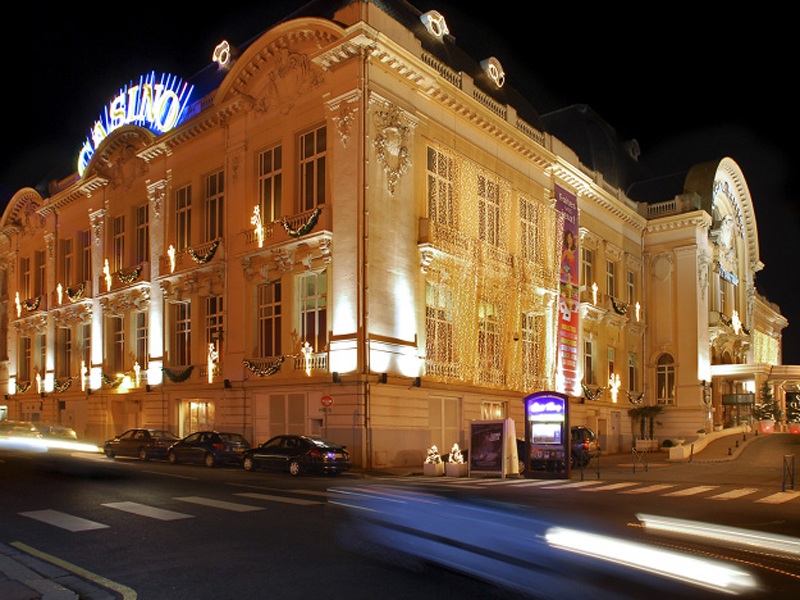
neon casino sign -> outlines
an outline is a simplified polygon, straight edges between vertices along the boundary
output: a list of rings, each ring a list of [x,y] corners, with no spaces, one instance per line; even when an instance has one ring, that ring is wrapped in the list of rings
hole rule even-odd
[[[119,92],[104,108],[100,116],[93,125],[88,136],[81,149],[78,160],[78,173],[81,177],[95,152],[105,138],[118,128],[127,125],[136,125],[147,128],[157,134],[165,133],[182,122],[194,87],[172,75],[151,73],[140,76],[138,82],[132,82],[122,88]]]

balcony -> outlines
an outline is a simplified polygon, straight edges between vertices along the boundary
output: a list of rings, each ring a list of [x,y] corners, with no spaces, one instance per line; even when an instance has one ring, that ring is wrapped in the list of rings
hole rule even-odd
[[[289,216],[267,223],[262,223],[260,229],[260,236],[258,227],[254,224],[252,228],[247,229],[242,232],[245,236],[245,244],[248,252],[261,248],[279,245],[305,237],[315,233],[332,230],[331,211],[325,209],[324,205],[313,210],[304,212]]]
[[[217,263],[224,259],[224,249],[221,238],[178,251],[171,246],[168,254],[160,257],[159,266],[159,274],[164,275],[178,274]]]
[[[114,272],[107,271],[101,276],[99,284],[101,294],[105,294],[117,292],[140,284],[150,282],[150,264],[146,261],[134,267],[120,269]]]

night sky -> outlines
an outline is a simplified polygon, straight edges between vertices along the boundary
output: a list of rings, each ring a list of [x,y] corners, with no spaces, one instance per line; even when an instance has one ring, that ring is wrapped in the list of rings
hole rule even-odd
[[[615,129],[622,140],[637,139],[643,164],[658,164],[663,175],[684,171],[694,163],[730,156],[740,165],[747,180],[755,208],[764,270],[756,276],[757,290],[779,306],[791,325],[784,331],[784,364],[800,364],[800,309],[793,297],[800,276],[792,248],[800,236],[800,212],[789,188],[796,129],[789,106],[793,99],[786,90],[794,74],[791,20],[772,13],[761,16],[738,12],[731,7],[701,8],[700,3],[637,5],[636,13],[619,3],[597,3],[591,11],[570,3],[475,3],[411,0],[423,12],[434,8],[444,14],[455,40],[479,60],[495,55],[505,67],[507,82],[521,92],[541,114],[573,104],[587,104]],[[119,88],[150,70],[170,72],[186,80],[209,64],[213,49],[223,38],[240,45],[305,3],[301,0],[241,1],[188,10],[185,2],[114,4],[87,1],[79,3],[15,3],[13,16],[4,18],[3,151],[0,167],[0,204],[20,188],[67,177],[74,171],[77,154],[96,116]]]

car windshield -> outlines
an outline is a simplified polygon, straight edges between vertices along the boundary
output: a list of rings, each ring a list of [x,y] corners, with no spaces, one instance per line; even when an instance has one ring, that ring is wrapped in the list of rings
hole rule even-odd
[[[160,438],[180,439],[176,435],[172,433],[167,431],[155,430],[151,430],[150,432],[152,436]]]
[[[224,441],[234,443],[245,443],[244,437],[238,434],[222,433],[219,437]]]
[[[327,440],[320,438],[316,438],[305,436],[304,439],[308,442],[318,447],[328,447],[337,446],[337,445]]]

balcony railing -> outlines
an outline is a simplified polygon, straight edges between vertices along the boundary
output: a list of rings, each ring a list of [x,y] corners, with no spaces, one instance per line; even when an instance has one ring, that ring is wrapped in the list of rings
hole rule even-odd
[[[161,275],[167,275],[189,270],[219,261],[222,257],[223,253],[223,247],[221,238],[216,240],[187,248],[182,250],[175,250],[172,254],[168,254],[160,257],[159,266]]]

